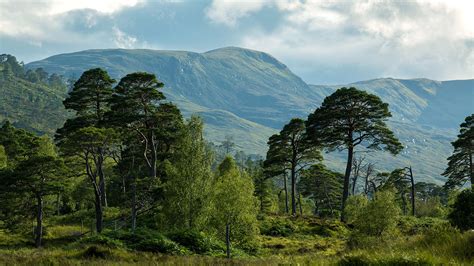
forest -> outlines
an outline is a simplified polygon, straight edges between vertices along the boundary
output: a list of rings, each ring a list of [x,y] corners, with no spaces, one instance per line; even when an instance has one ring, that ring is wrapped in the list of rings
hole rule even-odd
[[[30,83],[44,91],[33,99],[45,106],[45,113],[29,114],[30,121],[49,116],[50,123],[66,119],[55,132],[31,131],[20,122],[11,123],[7,116],[0,123],[0,264],[64,265],[89,264],[219,264],[398,265],[474,265],[474,113],[460,122],[459,131],[443,174],[447,181],[443,186],[417,181],[415,164],[382,172],[366,155],[374,149],[397,156],[404,147],[387,123],[391,116],[390,107],[377,96],[354,87],[343,87],[328,96],[305,117],[292,119],[268,140],[268,150],[264,158],[237,149],[231,134],[219,143],[207,141],[203,132],[206,125],[197,114],[185,118],[176,104],[166,99],[162,91],[164,85],[153,73],[135,72],[115,80],[102,68],[90,68],[74,81],[55,74],[49,74],[42,69],[28,70],[13,57],[2,54],[0,62],[0,84],[24,86]],[[345,172],[339,172],[325,165],[324,155],[336,151],[345,153]],[[59,117],[47,111],[47,96],[51,93],[64,96],[63,106],[68,111]],[[17,106],[0,106],[14,110],[22,108],[20,100]]]

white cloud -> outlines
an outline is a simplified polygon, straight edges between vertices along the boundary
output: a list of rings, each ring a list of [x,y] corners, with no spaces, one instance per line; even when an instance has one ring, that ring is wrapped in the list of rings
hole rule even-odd
[[[247,1],[225,0],[221,0],[217,1],[213,1],[209,8],[205,11],[208,18],[217,23],[222,23],[228,26],[234,26],[237,24],[238,20],[254,12],[256,12],[263,8],[266,5],[271,3],[271,0],[255,0]]]
[[[23,0],[0,0],[0,36],[4,35],[12,37],[25,37],[35,41],[43,41],[65,35],[65,31],[63,28],[63,18],[68,16],[68,12],[80,10],[89,10],[90,12],[86,14],[85,22],[87,27],[91,27],[95,25],[95,15],[110,15],[127,7],[132,7],[144,1],[142,0],[81,0],[77,1],[73,0],[55,0],[45,1]]]
[[[235,26],[246,17],[267,7],[276,8],[281,15],[281,19],[273,23],[274,27],[267,31],[256,26],[243,34],[240,45],[254,49],[266,51],[289,63],[294,69],[307,71],[324,68],[335,71],[343,66],[357,67],[369,76],[377,77],[384,75],[402,77],[413,77],[420,76],[441,79],[472,77],[474,72],[474,13],[474,1],[352,1],[307,1],[276,0],[272,1],[260,1],[252,8],[239,6],[234,2],[213,1],[206,14],[215,22],[230,26]]]
[[[113,29],[113,40],[117,48],[123,48],[127,49],[134,48],[137,43],[137,38],[136,38],[132,36],[128,35],[119,29],[118,27],[114,26]]]
[[[79,9],[91,9],[103,13],[111,14],[120,10],[127,7],[132,7],[144,1],[138,0],[74,0],[70,1],[64,0],[52,0],[49,4],[49,14],[57,14]]]

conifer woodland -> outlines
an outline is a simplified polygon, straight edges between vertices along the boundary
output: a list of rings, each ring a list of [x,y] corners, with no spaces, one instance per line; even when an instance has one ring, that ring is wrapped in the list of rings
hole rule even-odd
[[[206,125],[198,115],[184,116],[178,107],[163,94],[164,84],[153,73],[142,72],[128,73],[116,81],[102,68],[90,68],[73,81],[55,74],[50,75],[42,69],[28,70],[12,56],[2,54],[0,80],[1,88],[11,88],[6,96],[17,100],[18,106],[3,104],[0,109],[4,113],[19,113],[15,122],[4,116],[0,125],[0,264],[62,265],[169,264],[205,264],[270,265],[274,264],[339,265],[474,265],[474,113],[460,122],[459,134],[452,144],[452,152],[445,167],[446,184],[442,186],[417,180],[417,164],[383,171],[365,155],[374,149],[396,155],[404,149],[387,121],[392,116],[389,105],[377,96],[354,87],[341,87],[328,96],[305,117],[293,118],[268,140],[268,150],[265,157],[252,155],[239,147],[229,135],[220,143],[213,143],[205,139],[203,131]],[[324,156],[335,151],[344,152],[345,171],[339,172],[325,164]],[[44,112],[33,114],[28,107],[18,108],[26,94],[44,108]],[[65,111],[47,102],[62,97]],[[58,128],[50,133],[45,124]],[[33,88],[41,93],[28,94]],[[35,128],[23,126],[27,122]]]

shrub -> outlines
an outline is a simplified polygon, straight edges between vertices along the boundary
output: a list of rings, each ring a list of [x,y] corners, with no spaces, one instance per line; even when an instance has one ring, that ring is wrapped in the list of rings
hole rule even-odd
[[[87,248],[81,255],[84,258],[97,258],[104,259],[108,257],[110,257],[111,253],[110,251],[102,247],[93,245]]]
[[[204,234],[204,233],[193,230],[186,230],[184,231],[179,231],[168,234],[169,238],[174,241],[185,247],[191,251],[201,254],[208,254],[216,251],[223,252],[226,250],[224,243],[223,243]]]
[[[455,226],[462,230],[474,229],[474,192],[468,189],[461,192],[457,197],[453,205],[452,206],[452,210],[448,217],[451,223]]]
[[[79,244],[92,244],[96,245],[105,246],[111,248],[123,247],[123,243],[120,240],[116,239],[103,235],[94,235],[94,236],[83,238],[79,240]]]
[[[413,235],[420,234],[424,232],[428,229],[435,226],[449,223],[447,221],[442,219],[430,217],[425,217],[419,218],[411,216],[401,216],[398,223],[398,227],[403,234],[408,235]]]
[[[292,234],[293,234],[296,229],[292,222],[288,219],[284,220],[278,219],[267,219],[263,221],[262,221],[260,225],[260,228],[261,234],[271,236],[279,236],[286,237]]]
[[[143,251],[156,252],[172,254],[181,254],[186,253],[186,249],[184,249],[177,244],[158,232],[144,228],[140,228],[135,231],[135,233],[128,231],[114,231],[107,234],[109,237],[121,240],[126,246],[132,249]]]
[[[346,207],[345,205],[344,213],[347,223],[352,224],[353,224],[360,210],[366,207],[368,203],[368,199],[365,196],[361,195],[355,195],[349,197],[346,202]]]
[[[355,229],[360,233],[371,236],[381,236],[388,233],[394,232],[400,215],[400,209],[395,201],[395,196],[392,191],[386,190],[377,193],[375,199],[369,202],[366,206],[355,212],[354,225]]]

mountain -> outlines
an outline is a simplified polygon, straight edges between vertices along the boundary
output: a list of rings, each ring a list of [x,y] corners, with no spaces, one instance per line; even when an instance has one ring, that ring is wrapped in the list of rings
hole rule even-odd
[[[234,47],[227,47],[203,53],[196,53],[184,51],[132,50],[120,49],[90,50],[73,53],[56,55],[45,59],[27,64],[29,69],[42,68],[49,72],[72,78],[78,78],[84,70],[95,67],[103,67],[117,80],[129,72],[144,71],[155,73],[159,79],[165,83],[164,93],[170,101],[177,103],[186,116],[196,112],[203,117],[206,123],[206,133],[209,139],[217,143],[223,140],[226,135],[232,135],[239,148],[249,153],[265,154],[266,148],[266,141],[270,135],[277,131],[294,116],[304,118],[318,106],[326,96],[342,86],[354,86],[378,95],[389,104],[393,115],[390,125],[406,147],[402,154],[396,157],[381,152],[367,153],[367,157],[377,163],[378,170],[391,170],[396,167],[412,164],[419,180],[441,183],[443,179],[440,175],[446,165],[446,159],[451,151],[450,143],[455,137],[458,126],[465,116],[473,112],[474,90],[474,80],[438,81],[423,79],[406,80],[387,78],[334,86],[307,84],[271,55],[261,52]],[[326,163],[335,169],[343,168],[343,153],[326,154]]]

